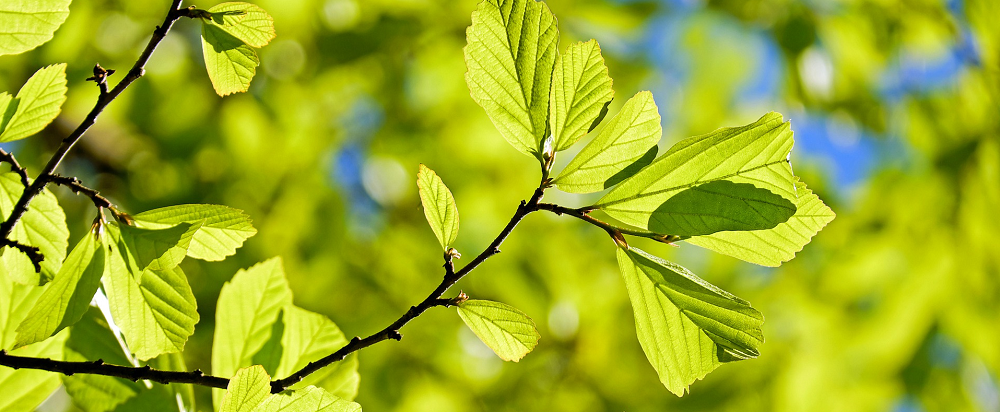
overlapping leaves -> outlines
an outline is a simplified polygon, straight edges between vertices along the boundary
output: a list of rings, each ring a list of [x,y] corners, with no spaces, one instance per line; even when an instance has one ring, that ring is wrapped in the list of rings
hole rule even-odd
[[[207,71],[214,88],[220,96],[247,91],[260,62],[255,50],[268,44],[275,36],[273,18],[259,6],[242,2],[225,2],[206,10],[202,16],[202,47]]]
[[[0,249],[0,265],[8,272],[11,279],[23,284],[37,285],[49,282],[59,270],[66,255],[69,233],[64,212],[51,192],[45,189],[34,198],[29,209],[25,212],[18,224],[14,226],[10,236],[12,240],[38,248],[44,259],[41,263],[41,273],[37,273],[29,257],[18,251],[8,248]],[[0,173],[0,215],[6,220],[25,188],[18,175],[12,172]]]
[[[220,411],[227,412],[360,412],[361,408],[358,404],[340,398],[327,392],[323,389],[311,386],[298,390],[287,390],[277,394],[270,394],[270,377],[261,364],[239,369],[231,379],[221,402]]]

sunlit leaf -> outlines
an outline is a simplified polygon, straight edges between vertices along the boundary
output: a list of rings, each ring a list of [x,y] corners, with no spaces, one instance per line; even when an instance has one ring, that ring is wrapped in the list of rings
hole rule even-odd
[[[186,277],[179,267],[166,270],[144,270],[137,277],[133,272],[129,255],[124,252],[124,242],[116,226],[108,225],[107,232],[108,260],[103,280],[113,319],[122,332],[131,351],[141,360],[148,360],[161,354],[182,351],[200,317],[197,311],[197,303]]]
[[[705,236],[699,236],[687,239],[687,242],[752,263],[767,266],[776,266],[791,259],[824,227],[835,218],[835,213],[827,206],[803,183],[796,180],[796,190],[798,197],[795,201],[796,209],[794,215],[772,229],[740,232],[720,232]]]
[[[273,258],[245,270],[240,270],[222,287],[216,309],[216,325],[214,335],[212,358],[212,370],[215,375],[225,376],[234,374],[238,368],[249,366],[254,355],[261,349],[271,336],[272,326],[276,320],[281,309],[292,303],[292,295],[285,277],[280,258]],[[216,406],[220,405],[222,390],[213,390],[213,399]]]
[[[249,216],[240,210],[221,205],[201,204],[185,204],[165,207],[151,210],[134,215],[137,226],[147,228],[165,228],[182,223],[201,224],[187,248],[187,255],[194,258],[211,261],[220,261],[233,254],[249,238],[257,233]]]
[[[706,235],[723,231],[745,231],[770,229],[788,220],[796,211],[795,205],[790,201],[765,189],[759,188],[747,183],[735,183],[725,180],[718,180],[688,188],[676,193],[653,211],[649,219],[648,229],[656,233],[689,236]]]
[[[128,365],[129,361],[98,308],[91,307],[81,320],[70,329],[70,335],[65,346],[65,361],[91,361],[100,359],[109,364]],[[86,412],[102,412],[114,410],[117,406],[127,401],[145,389],[142,384],[118,378],[93,374],[77,374],[70,376],[61,376],[66,390],[76,406]]]
[[[207,10],[211,15],[211,24],[215,24],[224,31],[228,33],[254,48],[260,48],[268,44],[275,36],[274,23],[273,19],[265,10],[254,4],[242,2],[226,2],[215,5]]]
[[[458,314],[474,333],[503,360],[517,362],[533,349],[537,344],[539,336],[534,323],[527,315],[512,306],[497,302],[481,300],[468,300],[457,305]]]
[[[271,395],[262,402],[255,412],[360,412],[362,408],[358,404],[340,398],[320,388],[310,386],[302,389],[285,391]]]
[[[674,394],[682,396],[691,383],[702,378],[724,362],[753,358],[759,355],[758,348],[763,342],[761,327],[764,317],[746,302],[701,279],[686,269],[633,248],[629,250],[619,249],[617,253],[620,267],[634,311],[638,339],[648,359],[659,375],[661,382]]]
[[[325,316],[293,306],[286,306],[281,317],[284,327],[280,342],[282,347],[280,360],[274,376],[288,376],[310,363],[334,352],[348,343],[347,339],[335,324]],[[350,400],[356,396],[360,378],[357,371],[358,365],[357,355],[352,354],[347,358],[308,376],[302,381],[290,388],[293,389],[303,388],[310,385],[320,386],[338,397]]]
[[[60,380],[58,375],[48,371],[28,369],[15,370],[7,367],[0,367],[0,387],[4,396],[0,396],[0,411],[9,412],[32,412],[60,386]],[[68,332],[64,330],[47,340],[26,346],[9,352],[11,355],[62,360],[63,356],[63,348]]]
[[[451,192],[438,175],[432,170],[421,164],[417,176],[417,182],[418,190],[425,216],[439,242],[446,251],[452,246],[458,234],[459,226],[459,218],[457,206]]]
[[[465,59],[468,70],[465,77],[473,98],[484,110],[505,139],[519,151],[540,158],[546,137],[549,95],[558,35],[555,18],[545,4],[531,0],[483,0],[472,16],[472,24],[467,30],[467,45],[465,49]]]
[[[662,134],[659,114],[651,93],[646,91],[638,93],[629,100],[615,117],[607,123],[597,136],[577,154],[553,182],[561,190],[573,193],[589,193],[606,189],[608,181],[640,159],[656,145]]]
[[[48,66],[38,70],[22,87],[13,99],[6,98],[7,104],[3,104],[5,98],[0,95],[0,139],[0,143],[22,139],[37,133],[54,120],[59,113],[67,91],[66,63]]]
[[[48,284],[25,320],[18,326],[15,347],[19,347],[47,339],[64,328],[77,322],[84,314],[99,286],[105,263],[105,250],[97,236],[92,233],[86,233],[78,244],[73,249],[52,282]]]
[[[599,46],[595,40],[571,44],[565,52],[556,58],[552,79],[549,122],[555,150],[560,151],[568,149],[591,129],[614,96],[611,79]]]
[[[52,39],[54,33],[65,20],[69,14],[70,0],[6,0],[0,4],[0,55],[17,54],[30,50]]]
[[[177,266],[185,257],[193,236],[200,227],[200,221],[194,225],[187,223],[180,223],[175,226],[162,229],[148,229],[123,225],[119,226],[121,237],[129,252],[137,264],[133,274],[138,274],[145,270],[167,270]]]
[[[270,394],[270,377],[262,366],[255,365],[250,367],[239,369],[230,380],[221,404],[220,412],[253,412]]]
[[[207,22],[202,25],[202,38],[203,54],[208,74],[215,90],[220,97],[235,93],[247,91],[260,62],[254,49],[216,25]]]
[[[33,199],[29,207],[11,233],[11,239],[32,246],[38,247],[44,258],[41,264],[42,270],[41,274],[37,273],[30,259],[21,252],[11,248],[0,248],[0,264],[14,281],[24,284],[34,285],[43,284],[51,280],[59,270],[66,255],[69,233],[64,212],[51,192],[44,188],[41,193]],[[24,186],[16,173],[6,172],[0,174],[0,216],[7,219],[24,190]]]

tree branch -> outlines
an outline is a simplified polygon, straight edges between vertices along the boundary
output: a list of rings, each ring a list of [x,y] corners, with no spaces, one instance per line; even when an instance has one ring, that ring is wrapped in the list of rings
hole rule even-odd
[[[143,380],[149,380],[163,384],[176,383],[186,383],[225,389],[229,384],[229,379],[206,375],[200,370],[188,372],[165,371],[154,369],[148,366],[142,367],[130,367],[106,364],[101,360],[90,362],[80,362],[60,361],[43,358],[24,357],[8,354],[6,350],[0,350],[0,364],[16,369],[32,369],[43,370],[60,373],[70,376],[77,374],[93,374],[123,378],[134,381]]]
[[[27,188],[30,185],[26,169],[21,166],[14,157],[13,153],[7,152],[0,148],[0,163],[6,162],[10,164],[10,170],[15,173],[19,175],[22,185]]]
[[[67,187],[77,194],[83,193],[84,195],[89,197],[97,208],[101,208],[114,209],[114,205],[109,200],[104,197],[96,190],[87,187],[82,184],[78,178],[74,177],[68,177],[57,174],[53,174],[48,178],[51,183]]]
[[[10,215],[0,226],[0,239],[8,239],[14,227],[26,211],[32,199],[38,195],[52,179],[53,173],[63,160],[67,154],[96,121],[102,111],[134,82],[144,74],[144,68],[156,48],[170,30],[174,22],[182,17],[190,16],[193,10],[180,8],[182,0],[173,0],[162,24],[155,29],[149,42],[129,72],[112,90],[108,91],[105,83],[99,82],[101,92],[94,107],[79,126],[65,139],[38,176],[25,190],[13,208]]]
[[[623,235],[628,235],[652,239],[662,243],[672,244],[687,237],[672,235],[663,235],[648,231],[635,228],[627,228],[618,226],[604,222],[590,215],[591,209],[587,208],[574,209],[554,204],[546,203],[538,204],[538,210],[544,210],[549,211],[557,215],[568,215],[589,223],[606,231],[616,243],[624,247],[628,247]]]
[[[5,247],[11,247],[17,249],[28,257],[31,261],[37,273],[41,271],[41,264],[45,257],[40,252],[39,248],[32,246],[23,244],[13,240],[5,239],[0,239],[0,248]]]

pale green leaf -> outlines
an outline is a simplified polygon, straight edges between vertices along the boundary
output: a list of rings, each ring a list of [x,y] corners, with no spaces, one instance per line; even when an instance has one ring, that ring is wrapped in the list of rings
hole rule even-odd
[[[561,190],[573,193],[589,193],[603,190],[610,187],[609,183],[632,164],[646,156],[660,139],[662,132],[659,114],[651,92],[645,91],[638,93],[626,102],[619,113],[603,127],[598,136],[580,151],[553,182]]]
[[[260,48],[266,45],[275,37],[274,22],[272,17],[263,9],[256,5],[243,2],[226,2],[213,6],[207,10],[211,15],[211,20],[205,24],[213,24],[252,47]]]
[[[0,296],[4,297],[0,305],[0,340],[0,348],[9,350],[13,348],[16,336],[16,327],[23,322],[39,298],[46,289],[35,285],[26,285],[16,281],[11,277],[12,273],[0,269]]]
[[[216,320],[212,356],[212,371],[214,375],[225,376],[234,374],[238,368],[249,366],[255,354],[261,349],[271,336],[272,328],[281,310],[292,303],[292,295],[284,274],[281,258],[276,257],[236,273],[231,280],[222,287],[216,308]],[[213,390],[214,401],[217,407],[221,399],[222,390]]]
[[[0,130],[0,143],[22,139],[37,133],[54,120],[61,110],[62,103],[66,100],[67,85],[66,74],[66,63],[47,66],[35,72],[22,87],[16,96],[7,103],[6,107],[0,103],[3,119]]]
[[[615,187],[594,205],[614,218],[631,225],[651,230],[650,223],[654,213],[673,196],[692,187],[719,180],[727,180],[734,183],[746,183],[771,192],[794,203],[796,198],[794,180],[788,158],[793,142],[792,133],[787,122],[783,122],[781,115],[773,112],[746,126],[719,129],[704,135],[686,139],[678,143],[651,164]]]
[[[763,316],[746,302],[699,278],[685,268],[650,255],[636,248],[628,250],[619,249],[617,253],[620,267],[634,311],[637,335],[644,352],[667,389],[678,396],[682,396],[690,384],[706,375],[724,362],[753,358],[759,355],[758,348],[763,342],[762,330]]]
[[[204,23],[202,27],[202,38],[203,54],[208,74],[215,90],[219,96],[223,96],[248,90],[250,83],[256,72],[256,68],[260,62],[256,52],[242,41],[211,23]]]
[[[0,267],[4,268],[14,281],[25,284],[36,285],[43,284],[51,280],[59,270],[66,255],[69,233],[64,212],[51,192],[44,188],[41,193],[32,200],[31,204],[11,233],[11,239],[29,245],[38,247],[45,258],[41,263],[42,273],[36,273],[30,259],[19,251],[11,248],[0,248]],[[19,176],[12,172],[0,173],[0,216],[7,219],[24,190]]]
[[[320,388],[311,386],[296,390],[290,390],[271,395],[262,402],[254,412],[361,412],[361,407],[356,403],[345,400]]]
[[[337,325],[325,316],[290,305],[284,308],[282,317],[283,331],[280,342],[282,352],[274,376],[288,376],[304,367],[309,363],[324,357],[346,345],[348,341]],[[360,378],[357,371],[358,365],[357,355],[352,354],[347,358],[308,376],[290,389],[297,389],[312,385],[320,386],[338,397],[350,400],[356,396]]]
[[[105,263],[105,251],[98,236],[92,233],[86,233],[78,244],[73,249],[52,282],[45,286],[46,290],[41,295],[23,322],[18,327],[15,348],[44,340],[80,320],[86,311],[99,286]]]
[[[188,247],[192,240],[193,235],[199,230],[201,223],[199,222],[193,225],[189,223],[181,223],[174,226],[162,229],[148,229],[123,225],[119,226],[121,237],[128,250],[137,265],[132,274],[140,274],[145,270],[167,270],[177,266],[186,256]]]
[[[458,234],[459,228],[459,216],[457,206],[451,192],[438,175],[432,170],[421,164],[417,175],[417,182],[418,190],[425,216],[432,230],[445,251],[452,246]]]
[[[98,359],[110,364],[129,365],[129,361],[100,311],[92,306],[81,320],[70,329],[70,335],[65,346],[65,361],[92,361]],[[142,384],[118,378],[93,374],[77,374],[70,376],[62,375],[62,380],[67,392],[77,407],[86,412],[102,412],[114,410],[117,406],[127,401],[145,389]]]
[[[186,342],[200,318],[197,309],[197,304],[186,276],[178,266],[165,271],[151,270],[142,271],[138,276],[133,273],[131,258],[126,252],[124,242],[116,225],[109,225],[106,229],[108,256],[103,281],[113,319],[122,332],[130,349],[140,360],[147,360],[164,353],[183,351]]]
[[[505,139],[519,151],[540,158],[546,137],[549,95],[558,37],[556,20],[545,4],[531,0],[483,0],[472,16],[472,24],[467,30],[467,45],[464,50],[467,70],[465,77],[473,99],[482,107]]]
[[[0,411],[9,412],[32,412],[59,387],[60,383],[59,375],[48,371],[28,369],[15,370],[7,367],[0,367],[0,387],[2,391],[0,398]],[[63,360],[63,346],[69,331],[65,330],[46,340],[8,352],[12,355],[59,360]]]
[[[584,135],[594,128],[614,96],[611,79],[599,46],[595,39],[570,45],[565,53],[556,58],[552,79],[549,122],[555,150],[560,151],[568,149]]]
[[[33,49],[53,38],[54,32],[59,28],[69,15],[70,0],[4,0],[0,5],[0,55],[17,54]]]
[[[497,302],[481,300],[468,300],[457,305],[459,316],[474,333],[503,360],[517,362],[535,347],[540,337],[532,320],[525,314],[512,306]]]
[[[262,366],[255,365],[250,367],[239,369],[231,379],[222,400],[220,412],[253,412],[270,394],[270,377]]]
[[[835,213],[827,206],[803,183],[796,180],[796,190],[798,197],[795,201],[796,210],[793,216],[772,229],[741,232],[720,232],[705,236],[699,236],[687,239],[687,242],[752,263],[767,266],[776,266],[791,259],[823,228],[835,218]]]
[[[257,233],[249,216],[240,210],[221,205],[201,204],[185,204],[165,207],[151,210],[134,215],[137,226],[147,228],[165,228],[181,223],[201,223],[200,227],[194,235],[187,250],[187,255],[194,258],[211,261],[220,261],[235,253],[237,248],[241,247],[243,242]]]

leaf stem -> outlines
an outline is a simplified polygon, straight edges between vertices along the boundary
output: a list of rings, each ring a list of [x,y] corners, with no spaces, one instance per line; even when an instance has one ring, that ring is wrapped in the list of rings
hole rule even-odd
[[[628,235],[652,239],[662,243],[672,244],[685,238],[674,235],[664,235],[641,229],[621,227],[602,221],[588,214],[592,210],[588,207],[575,209],[548,203],[538,204],[538,209],[549,211],[557,215],[568,215],[584,221],[605,230],[619,246],[627,247],[623,235]]]

